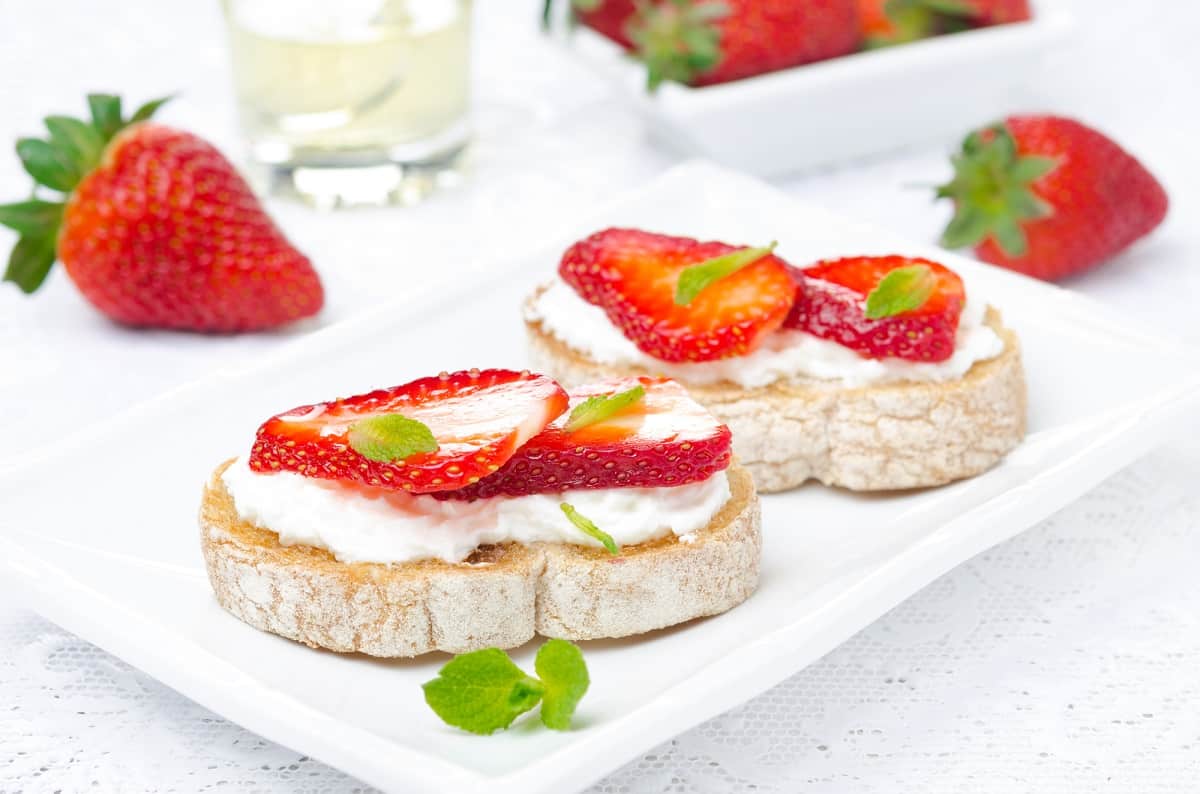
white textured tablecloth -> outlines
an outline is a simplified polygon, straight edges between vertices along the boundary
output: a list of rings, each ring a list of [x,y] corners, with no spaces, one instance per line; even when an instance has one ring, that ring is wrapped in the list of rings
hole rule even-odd
[[[1130,468],[1039,527],[946,575],[807,670],[744,706],[678,737],[600,783],[594,791],[629,792],[1190,792],[1200,790],[1200,527],[1200,442],[1183,438]],[[477,41],[480,136],[469,186],[415,209],[323,215],[278,201],[270,208],[295,241],[315,259],[329,287],[328,323],[416,282],[460,286],[497,254],[530,245],[555,224],[671,165],[676,156],[647,144],[639,124],[602,82],[533,35],[534,0],[483,0]],[[0,581],[0,764],[0,792],[107,791],[361,791],[355,780],[226,722],[148,677],[22,609]],[[1200,253],[1200,115],[1194,97],[1200,66],[1195,38],[1200,12],[1184,0],[1075,0],[1080,35],[1055,58],[1028,107],[1074,113],[1114,133],[1160,174],[1173,198],[1173,215],[1156,236],[1106,268],[1069,285],[1118,305],[1144,323],[1200,342],[1200,271],[1194,261]],[[217,2],[36,3],[0,0],[0,140],[35,132],[44,112],[78,112],[86,90],[122,90],[135,100],[183,89],[163,118],[197,130],[232,152],[238,146]],[[59,273],[40,296],[28,300],[4,284],[0,296],[0,465],[171,387],[287,342],[292,334],[217,339],[118,330],[95,316]],[[923,239],[934,237],[947,214],[907,184],[941,180],[955,135],[905,154],[780,182],[795,195]],[[0,160],[1,197],[19,197],[25,181],[14,156]]]

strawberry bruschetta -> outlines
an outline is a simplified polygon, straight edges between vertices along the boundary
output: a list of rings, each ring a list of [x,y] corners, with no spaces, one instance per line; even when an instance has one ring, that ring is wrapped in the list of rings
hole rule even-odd
[[[671,380],[628,376],[566,391],[547,376],[507,370],[470,370],[423,378],[400,386],[294,409],[270,418],[260,427],[247,455],[219,465],[204,490],[200,515],[201,541],[210,581],[221,606],[251,625],[317,647],[389,657],[519,646],[536,634],[575,640],[638,634],[728,610],[748,598],[757,586],[761,545],[758,501],[750,475],[733,463],[730,431]]]
[[[855,490],[884,490],[934,486],[975,475],[996,464],[1023,439],[1026,423],[1026,392],[1017,335],[1003,326],[998,311],[968,294],[962,279],[947,267],[927,259],[898,256],[847,257],[796,269],[775,253],[775,245],[750,248],[628,229],[606,229],[571,246],[561,258],[557,278],[537,289],[525,304],[524,317],[535,365],[567,384],[620,375],[660,375],[674,378],[734,432],[734,450],[762,492],[789,489],[810,479]]]

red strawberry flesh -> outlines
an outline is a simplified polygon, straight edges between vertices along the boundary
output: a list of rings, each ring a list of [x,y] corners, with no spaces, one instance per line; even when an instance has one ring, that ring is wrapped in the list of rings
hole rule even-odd
[[[946,360],[953,354],[959,321],[965,300],[965,291],[960,278],[944,266],[926,259],[888,256],[847,258],[823,262],[797,272],[799,283],[795,304],[785,323],[785,327],[801,330],[818,337],[836,342],[870,359],[897,358],[917,362],[937,362]],[[933,272],[936,287],[921,307],[893,316],[868,320],[865,309],[866,298],[885,276],[895,268],[924,264]]]
[[[592,396],[616,394],[642,384],[646,394],[639,402],[605,420],[568,434],[564,429],[568,416],[564,415],[521,448],[499,471],[466,488],[438,493],[439,498],[470,500],[500,496],[518,496],[580,489],[673,487],[701,481],[727,468],[731,460],[731,431],[689,396],[682,386],[671,380],[645,377],[609,380],[572,390],[569,397],[573,406]]]
[[[771,254],[709,286],[685,307],[675,304],[675,289],[681,273],[688,267],[741,249],[721,242],[701,242],[691,238],[662,235],[639,230],[614,228],[599,232],[571,246],[562,257],[559,273],[585,300],[604,309],[610,320],[642,351],[661,360],[674,362],[715,360],[743,355],[755,349],[766,336],[780,327],[793,301],[793,286],[786,262]]]
[[[462,371],[419,379],[403,385],[343,399],[296,408],[270,419],[259,428],[249,461],[250,469],[260,472],[292,471],[308,477],[337,480],[422,494],[464,487],[499,470],[524,443],[540,432],[567,408],[567,395],[554,380],[532,373],[498,369]],[[391,462],[370,461],[351,448],[347,434],[354,423],[365,418],[396,413],[427,425],[438,442],[438,450]]]

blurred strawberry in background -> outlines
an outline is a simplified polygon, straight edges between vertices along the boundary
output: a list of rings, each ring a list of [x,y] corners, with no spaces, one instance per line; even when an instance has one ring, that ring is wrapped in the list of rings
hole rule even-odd
[[[635,0],[572,0],[572,8],[580,23],[585,25],[612,40],[627,49],[632,49],[634,45],[627,32],[627,27],[636,11]]]
[[[108,317],[125,325],[216,332],[252,331],[276,327],[318,313],[324,301],[321,283],[309,260],[289,243],[232,165],[209,143],[190,133],[147,121],[163,102],[149,102],[125,119],[117,96],[95,94],[88,97],[91,114],[89,122],[58,115],[45,118],[48,139],[23,138],[17,142],[17,154],[39,189],[62,193],[52,201],[37,197],[0,207],[0,223],[20,233],[3,278],[30,294],[38,288],[58,259],[85,298]]]
[[[855,52],[860,44],[856,0],[724,0],[720,2],[696,2],[692,0],[668,0],[643,7],[631,25],[630,35],[637,46],[638,57],[646,64],[650,89],[668,80],[698,86],[721,84]]]
[[[875,47],[906,43],[936,35],[975,28],[1028,20],[1032,17],[1028,0],[858,0],[864,38],[868,46]]]
[[[861,45],[857,0],[605,0],[572,0],[572,11],[578,21],[620,44],[646,65],[648,86],[653,90],[667,80],[695,86],[721,84],[855,52]]]
[[[1089,269],[1107,260],[1156,228],[1167,215],[1168,197],[1162,186],[1142,164],[1108,137],[1072,119],[1048,115],[1022,115],[969,134],[954,161],[954,180],[939,188],[938,195],[954,201],[956,213],[943,235],[943,245],[952,248],[972,246],[979,259],[1042,279],[1054,280]]]

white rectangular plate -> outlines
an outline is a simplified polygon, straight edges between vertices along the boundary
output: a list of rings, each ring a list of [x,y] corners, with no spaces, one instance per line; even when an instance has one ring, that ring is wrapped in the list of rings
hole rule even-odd
[[[0,486],[0,557],[37,610],[234,721],[391,791],[527,794],[577,789],[692,725],[734,706],[811,663],[937,576],[1057,510],[1179,428],[1200,398],[1200,368],[1186,349],[1130,329],[1105,308],[1054,287],[946,254],[940,257],[966,276],[971,293],[998,305],[1023,338],[1030,388],[1030,437],[1003,465],[974,480],[926,492],[866,497],[810,485],[763,501],[765,543],[761,588],[747,603],[725,615],[630,641],[584,643],[593,681],[572,732],[556,733],[528,725],[489,738],[475,737],[444,727],[425,706],[419,684],[433,676],[446,657],[391,662],[319,652],[252,629],[221,611],[210,594],[198,549],[195,517],[201,485],[216,464],[247,449],[258,422],[281,409],[459,367],[524,365],[520,300],[537,282],[550,277],[566,241],[608,224],[622,224],[751,244],[778,238],[782,255],[799,264],[825,255],[893,252],[939,255],[930,247],[900,242],[714,166],[693,162],[595,214],[538,251],[496,267],[492,278],[453,296],[416,295],[303,339],[249,368],[224,373],[158,398],[5,474]],[[531,647],[516,653],[519,664],[531,663]]]
[[[863,52],[731,83],[698,88],[666,83],[653,97],[646,93],[644,67],[627,57],[617,45],[584,27],[569,39],[572,51],[617,85],[618,90],[645,119],[656,138],[685,154],[701,156],[759,175],[784,174],[892,150],[920,142],[965,135],[966,131],[993,120],[998,109],[1019,108],[1032,96],[1043,57],[1071,27],[1071,18],[1052,2],[1038,3],[1031,21],[947,35],[885,49]]]

